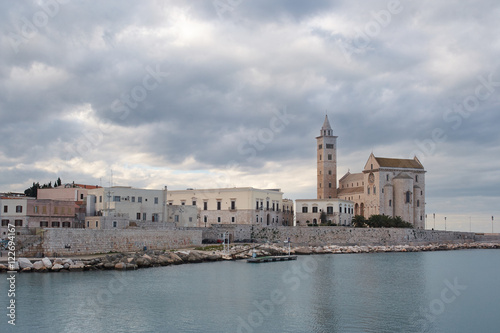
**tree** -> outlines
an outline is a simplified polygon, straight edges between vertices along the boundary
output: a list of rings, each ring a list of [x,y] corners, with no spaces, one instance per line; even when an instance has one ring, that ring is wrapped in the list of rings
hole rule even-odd
[[[325,212],[323,210],[320,215],[320,223],[322,224],[326,224],[327,222],[327,216]]]
[[[61,186],[62,185],[62,181],[61,181],[60,177],[58,177],[57,182],[57,186]]]
[[[356,227],[361,228],[366,227],[366,222],[365,218],[361,215],[355,215],[355,216],[352,221],[353,226]]]

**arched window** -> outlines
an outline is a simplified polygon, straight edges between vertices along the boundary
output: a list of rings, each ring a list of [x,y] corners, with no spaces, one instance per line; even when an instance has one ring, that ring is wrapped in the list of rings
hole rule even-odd
[[[415,176],[415,181],[418,182],[418,175]]]
[[[410,203],[410,191],[407,191],[406,194],[405,203]]]

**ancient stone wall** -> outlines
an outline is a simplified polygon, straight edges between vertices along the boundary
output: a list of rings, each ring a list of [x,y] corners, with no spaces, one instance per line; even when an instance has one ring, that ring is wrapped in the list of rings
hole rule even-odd
[[[44,233],[42,246],[45,256],[63,256],[68,255],[105,253],[112,252],[139,251],[146,247],[153,250],[161,250],[174,249],[191,246],[197,246],[201,244],[202,238],[202,232],[198,230],[168,229],[148,230],[97,230],[75,229],[46,229]]]
[[[408,229],[386,228],[361,228],[339,227],[263,227],[247,225],[229,225],[218,225],[203,231],[203,239],[213,241],[221,239],[224,232],[228,231],[234,241],[247,241],[254,240],[258,242],[263,242],[267,241],[280,243],[289,238],[291,242],[297,245],[400,245],[406,244],[413,245],[433,244],[440,243],[444,244],[449,243],[462,243],[480,241],[500,241],[500,235],[489,237],[485,237],[474,233]]]

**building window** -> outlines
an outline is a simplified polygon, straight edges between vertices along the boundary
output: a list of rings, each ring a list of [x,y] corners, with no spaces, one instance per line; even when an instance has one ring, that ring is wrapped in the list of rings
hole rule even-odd
[[[420,207],[420,202],[421,201],[417,200],[417,207]]]
[[[99,196],[99,202],[102,203],[102,196]],[[132,202],[136,201],[135,200],[135,197],[132,197]]]
[[[315,213],[319,212],[318,211],[318,207],[313,206],[312,208],[312,212]]]
[[[217,210],[221,210],[221,201],[217,201]]]
[[[66,221],[62,223],[62,227],[65,228],[69,228],[71,227],[71,223],[68,221]]]
[[[179,222],[179,215],[175,215],[174,218],[174,222]]]
[[[203,209],[206,210],[208,209],[208,202],[206,201],[204,201]]]
[[[89,228],[89,222],[91,221],[87,221],[87,228]]]
[[[113,199],[114,202],[120,202],[121,201],[121,197],[119,196],[114,196]]]
[[[322,155],[320,153],[319,157],[319,160],[322,160]]]
[[[332,171],[330,170],[328,170],[328,174],[331,175],[332,173]]]
[[[8,213],[8,206],[5,205],[3,211],[4,213]]]
[[[328,206],[327,209],[327,214],[332,215],[333,213],[333,207],[332,206]]]
[[[22,206],[18,205],[17,207],[16,205],[16,213],[22,213]]]
[[[99,221],[96,221],[95,223],[95,227],[98,228],[99,226]]]
[[[386,178],[386,180],[389,181],[389,175],[387,173]]]
[[[373,169],[373,164],[371,164],[371,169]]]
[[[159,220],[158,215],[159,214],[155,213],[153,214],[152,215],[152,222],[158,222]]]
[[[421,195],[423,195],[423,191],[421,191]]]
[[[139,211],[136,215],[136,220],[140,220],[141,214]]]
[[[322,149],[322,145],[321,143],[318,147],[319,150]]]
[[[58,214],[58,207],[54,207],[54,214]]]
[[[260,201],[256,200],[256,210],[260,209],[259,208],[259,202]]]
[[[48,221],[41,221],[40,223],[40,227],[48,227]]]
[[[192,217],[189,217],[189,222],[192,222]]]
[[[82,192],[80,195],[80,199],[83,200],[84,196],[84,195]]]
[[[218,217],[217,220],[218,223],[222,222],[221,221],[221,217]]]
[[[384,189],[383,190],[382,188],[381,193],[384,193]]]
[[[193,207],[194,205],[195,207],[197,203],[194,199],[192,202]]]
[[[231,210],[235,210],[236,208],[235,204],[235,200],[231,200]]]
[[[116,228],[117,226],[117,221],[113,221],[113,228]]]
[[[209,217],[205,215],[204,218],[204,222],[207,223],[208,218]]]
[[[266,204],[266,209],[269,210],[270,206],[270,204],[268,200]]]
[[[23,225],[23,221],[21,220],[15,220],[15,226],[22,226]]]
[[[369,196],[370,192],[370,187],[368,187],[367,189],[367,193]]]
[[[307,206],[303,206],[302,209],[302,213],[307,213],[308,211],[308,207]]]
[[[1,226],[8,226],[9,222],[9,220],[3,219],[1,222]]]
[[[145,213],[142,214],[143,220],[144,221],[146,221],[147,218],[147,214]]]
[[[56,228],[60,227],[60,223],[58,222],[53,221],[51,224],[51,227]]]
[[[138,198],[138,203],[142,203],[142,197],[138,197],[137,200]]]
[[[185,201],[181,201],[181,205],[185,205]]]
[[[158,197],[154,197],[154,204],[158,204],[158,201],[159,203]]]
[[[373,189],[373,193],[375,196],[376,192],[376,186],[374,186]]]
[[[410,191],[407,191],[406,194],[405,199],[405,203],[410,203]]]
[[[342,206],[339,206],[339,213],[342,213]]]
[[[328,160],[332,160],[332,154],[328,154]]]
[[[329,149],[334,149],[334,145],[332,144],[326,144],[326,148]]]
[[[389,200],[389,207],[392,207],[392,200]]]
[[[415,181],[418,182],[418,175],[415,175]]]
[[[235,217],[232,217],[232,221],[230,222],[234,223],[235,221]]]
[[[331,181],[329,184],[329,188],[333,187],[332,186]]]

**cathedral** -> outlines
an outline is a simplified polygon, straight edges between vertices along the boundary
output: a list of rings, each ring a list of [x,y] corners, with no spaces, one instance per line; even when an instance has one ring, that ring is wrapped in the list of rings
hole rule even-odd
[[[352,216],[361,215],[368,219],[371,215],[385,215],[393,217],[399,216],[404,220],[413,224],[416,229],[423,229],[425,221],[425,170],[418,158],[406,159],[375,157],[372,152],[361,173],[353,173],[347,172],[340,180],[337,188],[337,136],[334,135],[327,115],[324,122],[317,139],[317,199],[308,199],[296,200],[296,219],[300,226],[304,224],[301,220],[314,224],[323,210],[317,207],[335,206],[339,210],[327,216],[331,221],[339,225],[350,225]],[[327,212],[333,212],[330,208]]]

